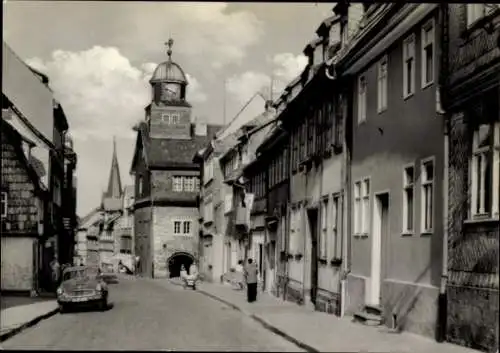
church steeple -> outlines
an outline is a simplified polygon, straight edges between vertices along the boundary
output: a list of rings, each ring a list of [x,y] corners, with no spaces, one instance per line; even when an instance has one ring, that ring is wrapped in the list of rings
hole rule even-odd
[[[118,162],[116,148],[116,139],[117,138],[113,137],[113,152],[111,166],[108,183],[108,186],[104,196],[108,198],[120,198],[122,195],[122,187]]]

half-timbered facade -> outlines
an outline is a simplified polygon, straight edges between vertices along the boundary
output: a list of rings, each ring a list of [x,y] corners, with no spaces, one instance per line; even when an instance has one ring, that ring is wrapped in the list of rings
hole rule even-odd
[[[448,69],[444,74],[444,88],[441,95],[442,105],[446,114],[448,163],[449,168],[445,176],[448,191],[445,195],[447,224],[445,228],[447,253],[447,267],[444,272],[447,279],[446,292],[446,340],[488,352],[498,351],[499,299],[499,261],[498,256],[499,242],[500,156],[500,8],[498,4],[478,4],[451,4],[443,20],[445,39],[443,66]]]

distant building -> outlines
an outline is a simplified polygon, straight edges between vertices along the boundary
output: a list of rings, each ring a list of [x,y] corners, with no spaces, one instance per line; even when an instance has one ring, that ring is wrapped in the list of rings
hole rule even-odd
[[[158,65],[151,78],[152,94],[151,103],[145,108],[146,112],[145,120],[138,124],[136,146],[132,162],[131,171],[135,178],[134,225],[135,229],[135,253],[140,259],[139,271],[142,275],[150,277],[167,277],[178,276],[181,264],[188,265],[198,257],[198,212],[196,201],[200,184],[198,165],[192,162],[193,155],[211,141],[219,127],[200,123],[192,124],[191,107],[187,99],[187,78],[180,66],[172,61],[169,48],[168,60]]]

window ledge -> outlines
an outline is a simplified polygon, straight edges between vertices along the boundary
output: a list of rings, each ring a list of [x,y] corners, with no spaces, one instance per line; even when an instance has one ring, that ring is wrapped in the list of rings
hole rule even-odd
[[[414,232],[412,231],[404,231],[400,234],[403,236],[413,236],[414,234]]]
[[[368,233],[356,233],[355,235],[354,233],[354,237],[359,238],[366,238],[368,237]]]
[[[483,223],[494,222],[498,222],[500,221],[500,217],[497,215],[495,215],[492,217],[488,215],[479,215],[475,216],[471,219],[467,219],[462,222],[465,224],[470,224]]]
[[[433,230],[431,229],[427,230],[420,231],[422,232],[420,233],[422,236],[425,235],[431,235],[433,234]]]
[[[422,90],[424,90],[429,87],[430,87],[434,84],[434,80],[431,81],[426,83],[425,82],[422,86]]]
[[[405,101],[413,97],[414,95],[413,91],[412,93],[408,94],[403,96],[403,98]]]
[[[384,107],[377,110],[378,115],[379,114],[381,114],[387,111],[387,107]]]

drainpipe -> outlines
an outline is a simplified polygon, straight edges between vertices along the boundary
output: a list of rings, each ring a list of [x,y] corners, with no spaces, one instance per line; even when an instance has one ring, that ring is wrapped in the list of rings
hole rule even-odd
[[[444,139],[443,192],[443,218],[442,271],[440,287],[440,291],[438,299],[438,323],[437,342],[444,342],[446,334],[447,310],[447,295],[446,291],[448,279],[448,249],[449,227],[448,216],[449,218],[449,132],[450,130],[448,113],[442,108],[441,99],[441,92],[446,93],[441,89],[447,84],[448,72],[447,73],[449,53],[448,48],[448,25],[449,13],[447,4],[440,5],[440,25],[441,51],[440,55],[441,59],[440,65],[441,67],[439,80],[440,82],[436,92],[436,108],[437,114],[444,118]]]
[[[350,152],[347,140],[348,135],[347,126],[348,117],[347,112],[349,102],[347,96],[336,100],[336,106],[342,102],[341,110],[343,138],[342,145],[342,155],[343,161],[341,169],[342,186],[341,201],[342,212],[341,223],[342,234],[341,237],[341,249],[342,267],[340,279],[340,310],[339,314],[341,318],[345,315],[347,296],[348,298],[347,287],[347,275],[349,274],[351,265],[350,250],[350,216],[350,200],[349,196],[350,174]],[[328,79],[332,81],[337,81],[337,74],[334,72],[332,76],[326,66],[325,70],[325,74]],[[336,96],[342,96],[342,92]]]
[[[347,260],[349,257],[347,245],[348,245],[348,213],[349,207],[348,192],[349,188],[348,167],[349,167],[348,160],[348,155],[346,139],[346,135],[347,117],[345,116],[344,105],[348,103],[339,99],[337,103],[342,103],[340,114],[342,118],[342,129],[343,133],[342,146],[342,159],[343,159],[341,172],[342,182],[341,205],[342,209],[341,228],[342,232],[341,239],[341,253],[342,263],[340,281],[340,301],[341,299],[339,315],[341,318],[345,315],[347,295],[347,275],[349,272],[349,263]]]

